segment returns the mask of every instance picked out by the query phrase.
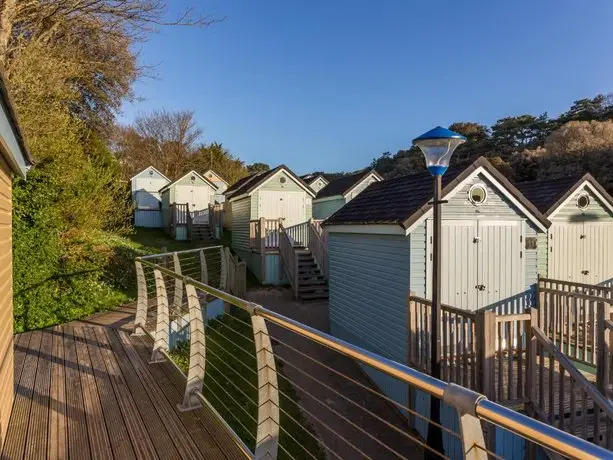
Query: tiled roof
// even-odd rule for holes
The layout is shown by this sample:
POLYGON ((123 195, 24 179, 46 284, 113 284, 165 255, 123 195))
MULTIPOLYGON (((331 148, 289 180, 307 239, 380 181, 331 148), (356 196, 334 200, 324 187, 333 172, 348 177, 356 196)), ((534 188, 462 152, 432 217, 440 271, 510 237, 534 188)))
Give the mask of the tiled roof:
MULTIPOLYGON (((406 229, 432 207, 428 204, 433 198, 433 179, 428 171, 424 170, 416 173, 372 184, 368 188, 326 220, 324 225, 397 224, 406 229)), ((443 177, 443 198, 475 170, 482 167, 506 187, 512 195, 522 203, 544 226, 548 227, 550 223, 544 215, 518 191, 515 186, 490 164, 488 160, 482 157, 469 164, 456 165, 449 168, 443 177)))
POLYGON ((366 171, 363 171, 352 175, 344 176, 338 179, 332 181, 318 192, 316 199, 324 198, 339 195, 343 195, 357 184, 363 179, 372 173, 373 173, 382 180, 381 176, 373 170, 366 171))
POLYGON ((532 181, 520 182, 516 184, 517 188, 544 214, 549 215, 573 193, 583 182, 587 181, 613 206, 613 199, 599 183, 589 173, 582 176, 577 175, 555 179, 532 181))

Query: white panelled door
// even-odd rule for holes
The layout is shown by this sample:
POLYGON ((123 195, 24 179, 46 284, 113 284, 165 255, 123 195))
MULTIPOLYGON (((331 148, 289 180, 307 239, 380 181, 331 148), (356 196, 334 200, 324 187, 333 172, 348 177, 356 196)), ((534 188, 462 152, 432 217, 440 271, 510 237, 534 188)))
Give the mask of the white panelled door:
POLYGON ((269 219, 276 219, 283 218, 283 224, 286 228, 306 221, 306 195, 304 192, 290 191, 267 191, 263 190, 259 192, 259 216, 269 219))
POLYGON ((186 185, 175 186, 175 203, 180 204, 189 203, 189 208, 190 212, 207 210, 210 202, 210 189, 207 187, 186 185))
POLYGON ((582 274, 583 277, 581 282, 588 284, 599 284, 605 282, 610 282, 613 278, 613 223, 607 222, 586 222, 584 226, 583 250, 584 248, 582 274))
MULTIPOLYGON (((516 221, 443 220, 442 234, 442 303, 469 310, 474 310, 497 305, 497 310, 503 312, 519 311, 523 307, 520 297, 525 288, 525 269, 523 247, 523 221, 516 221)), ((427 230, 429 247, 428 266, 428 284, 431 279, 432 251, 432 222, 429 221, 427 230)))

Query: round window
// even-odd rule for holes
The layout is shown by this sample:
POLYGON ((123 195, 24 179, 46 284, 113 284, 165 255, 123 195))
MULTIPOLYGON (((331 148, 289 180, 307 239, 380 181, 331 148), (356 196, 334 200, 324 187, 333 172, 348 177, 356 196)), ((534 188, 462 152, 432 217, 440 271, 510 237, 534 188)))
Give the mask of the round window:
POLYGON ((590 201, 589 195, 585 194, 582 194, 578 196, 577 201, 577 206, 581 209, 585 209, 589 207, 590 201))
POLYGON ((469 191, 469 199, 474 205, 478 206, 482 204, 486 201, 487 196, 487 192, 484 186, 479 184, 476 184, 471 187, 469 191))
POLYGON ((195 176, 191 176, 191 181, 195 181, 196 179, 196 177, 195 176))
POLYGON ((283 175, 280 179, 280 183, 283 184, 286 182, 286 179, 283 175))
POLYGON ((149 175, 153 175, 154 174, 153 170, 150 170, 149 173, 149 175))

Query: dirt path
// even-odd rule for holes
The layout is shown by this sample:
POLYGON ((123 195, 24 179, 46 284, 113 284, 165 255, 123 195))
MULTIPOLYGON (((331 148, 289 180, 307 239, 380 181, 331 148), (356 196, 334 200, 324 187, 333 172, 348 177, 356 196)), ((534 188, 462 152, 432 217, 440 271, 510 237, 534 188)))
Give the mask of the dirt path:
MULTIPOLYGON (((423 458, 423 451, 420 446, 412 442, 401 432, 417 436, 413 430, 407 427, 406 420, 387 401, 330 370, 313 362, 283 344, 288 344, 328 367, 372 389, 378 391, 354 361, 327 348, 314 343, 282 328, 272 326, 269 334, 278 341, 272 344, 276 355, 286 361, 283 365, 283 373, 293 382, 306 415, 311 421, 322 441, 334 453, 328 452, 328 458, 358 459, 363 458, 383 459, 392 458, 423 458), (382 421, 371 415, 362 408, 376 414, 382 421), (398 428, 400 432, 390 427, 388 423, 398 428)), ((263 289, 248 292, 247 299, 324 332, 329 332, 327 303, 303 303, 293 300, 290 290, 284 289, 263 289)))

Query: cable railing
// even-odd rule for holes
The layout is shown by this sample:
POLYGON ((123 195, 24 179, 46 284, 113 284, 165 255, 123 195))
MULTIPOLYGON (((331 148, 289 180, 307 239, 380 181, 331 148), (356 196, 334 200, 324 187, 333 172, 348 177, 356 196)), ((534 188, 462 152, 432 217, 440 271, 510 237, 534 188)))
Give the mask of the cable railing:
POLYGON ((538 445, 569 458, 606 458, 612 452, 488 400, 481 394, 452 383, 447 383, 330 335, 275 311, 228 293, 228 273, 223 248, 217 247, 136 258, 139 293, 135 333, 148 334, 152 341, 152 361, 169 360, 185 375, 186 383, 181 410, 196 410, 202 406, 218 418, 237 456, 248 458, 292 459, 420 458, 426 451, 439 458, 502 458, 491 440, 496 429, 502 429, 522 439, 533 448, 538 445), (455 423, 435 423, 412 402, 395 395, 392 387, 440 399, 455 423), (444 451, 433 450, 415 428, 419 424, 442 430, 444 451), (380 390, 387 381, 388 391, 380 390))

